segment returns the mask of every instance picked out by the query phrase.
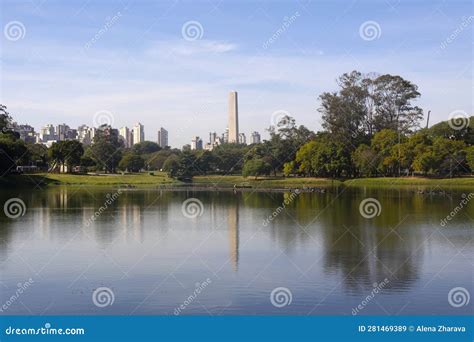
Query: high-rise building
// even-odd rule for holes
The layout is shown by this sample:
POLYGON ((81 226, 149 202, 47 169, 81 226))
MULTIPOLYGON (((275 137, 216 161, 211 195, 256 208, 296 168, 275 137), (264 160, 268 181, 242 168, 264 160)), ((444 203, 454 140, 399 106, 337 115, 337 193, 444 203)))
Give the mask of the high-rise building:
POLYGON ((128 148, 132 147, 133 145, 133 136, 132 132, 129 128, 125 126, 126 127, 121 127, 119 130, 119 136, 123 142, 125 147, 128 148))
POLYGON ((89 127, 86 125, 82 125, 78 127, 77 132, 77 139, 82 143, 85 145, 89 145, 92 144, 96 131, 96 127, 89 127))
POLYGON ((56 140, 55 133, 54 125, 52 124, 48 124, 46 125, 40 129, 39 136, 39 140, 40 138, 41 142, 45 142, 53 140, 56 140))
POLYGON ((164 147, 169 146, 168 143, 168 131, 162 127, 160 127, 160 129, 158 131, 158 137, 157 141, 158 145, 162 148, 166 148, 164 147))
POLYGON ((228 98, 228 127, 229 131, 228 142, 231 143, 238 143, 239 136, 238 117, 238 96, 236 91, 230 91, 228 98))
POLYGON ((259 133, 255 131, 251 134, 251 144, 259 144, 261 141, 261 137, 259 133))
POLYGON ((145 139, 144 131, 144 127, 141 123, 137 123, 133 128, 133 144, 136 144, 144 141, 145 139))
POLYGON ((33 143, 33 145, 36 141, 36 135, 35 131, 33 127, 27 124, 23 125, 19 125, 15 122, 13 122, 12 125, 12 129, 20 135, 20 139, 28 143, 33 143))
POLYGON ((197 136, 196 136, 192 138, 191 145, 191 150, 202 150, 203 148, 203 143, 201 138, 197 136))
POLYGON ((246 138, 245 133, 239 133, 239 143, 242 144, 246 144, 246 138))
POLYGON ((211 144, 211 145, 215 143, 217 138, 217 133, 215 132, 210 132, 209 135, 209 144, 211 144))
POLYGON ((222 134, 221 139, 223 143, 229 143, 229 130, 230 129, 226 128, 225 132, 222 134))
POLYGON ((63 123, 56 126, 56 130, 55 132, 56 138, 59 142, 60 141, 68 140, 68 139, 70 128, 69 126, 63 123))

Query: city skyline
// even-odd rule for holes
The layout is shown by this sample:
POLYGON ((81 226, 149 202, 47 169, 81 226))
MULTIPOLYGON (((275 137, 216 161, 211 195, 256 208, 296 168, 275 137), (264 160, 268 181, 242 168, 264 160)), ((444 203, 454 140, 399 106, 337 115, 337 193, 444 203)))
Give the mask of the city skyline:
POLYGON ((154 138, 160 126, 164 124, 170 132, 170 146, 188 144, 191 136, 207 134, 207 127, 225 127, 227 120, 225 116, 228 89, 238 89, 242 96, 239 106, 241 123, 240 131, 249 132, 255 130, 264 133, 276 111, 287 111, 301 124, 312 130, 321 130, 318 96, 323 92, 337 89, 336 78, 343 73, 356 69, 366 73, 375 72, 399 75, 417 84, 422 95, 417 103, 426 113, 431 110, 430 125, 447 119, 455 110, 472 114, 471 88, 472 64, 470 46, 472 20, 470 2, 459 2, 456 7, 439 1, 411 4, 362 2, 357 6, 341 3, 298 3, 254 4, 206 3, 173 6, 173 2, 121 4, 117 3, 88 3, 81 7, 48 2, 37 5, 8 1, 1 5, 5 23, 18 21, 24 25, 24 36, 16 41, 2 35, 2 100, 17 121, 40 128, 44 123, 66 121, 72 128, 84 124, 92 126, 95 114, 102 111, 111 112, 114 127, 126 126, 131 116, 140 120, 154 138), (377 34, 373 37, 363 35, 364 23, 372 23, 377 34), (197 37, 188 37, 185 30, 188 23, 196 23, 197 37), (84 14, 88 19, 87 26, 82 22, 84 14))
MULTIPOLYGON (((124 126, 117 128, 111 125, 110 113, 101 112, 93 118, 97 125, 90 127, 85 124, 80 125, 77 129, 71 127, 65 123, 55 125, 50 123, 41 126, 37 133, 34 127, 28 124, 19 124, 15 121, 12 122, 12 129, 20 134, 20 138, 25 141, 31 143, 41 143, 49 147, 54 142, 68 140, 77 140, 86 145, 90 145, 93 141, 97 129, 99 129, 102 123, 116 130, 125 147, 130 148, 134 145, 146 141, 156 142, 162 148, 171 147, 168 140, 169 136, 169 131, 162 127, 157 132, 157 137, 156 141, 152 139, 146 139, 145 134, 145 127, 142 123, 138 122, 131 128, 124 126)), ((224 143, 232 143, 247 144, 247 135, 243 132, 239 132, 238 103, 237 91, 231 91, 228 95, 228 125, 222 135, 218 136, 216 132, 209 132, 209 143, 204 143, 200 136, 193 136, 190 144, 181 145, 184 150, 188 145, 191 150, 211 150, 215 147, 224 143)), ((257 144, 261 142, 261 135, 257 131, 253 131, 250 136, 250 144, 257 144)))

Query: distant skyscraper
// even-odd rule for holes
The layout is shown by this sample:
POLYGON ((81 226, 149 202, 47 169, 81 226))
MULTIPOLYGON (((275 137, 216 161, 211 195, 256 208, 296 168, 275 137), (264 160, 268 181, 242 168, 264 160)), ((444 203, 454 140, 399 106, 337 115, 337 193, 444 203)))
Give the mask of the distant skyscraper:
POLYGON ((223 143, 229 143, 229 130, 227 127, 225 131, 222 135, 221 139, 223 143))
POLYGON ((86 145, 90 145, 93 141, 95 135, 96 129, 95 127, 89 127, 86 125, 82 125, 78 127, 77 132, 77 138, 82 144, 86 145))
POLYGON ((129 148, 133 146, 133 135, 131 130, 127 127, 121 127, 119 130, 119 135, 123 142, 124 142, 124 146, 127 148, 129 148))
POLYGON ((239 133, 239 143, 242 144, 246 144, 246 138, 245 133, 239 133))
POLYGON ((133 128, 133 144, 136 144, 144 141, 145 139, 144 131, 144 127, 141 123, 137 123, 133 128))
POLYGON ((48 124, 46 125, 40 129, 39 136, 39 140, 40 138, 41 142, 45 142, 53 140, 56 140, 55 133, 54 125, 52 124, 48 124))
POLYGON ((211 144, 211 145, 215 143, 217 138, 217 133, 215 132, 210 132, 209 135, 209 144, 211 144))
POLYGON ((201 139, 197 136, 196 136, 192 138, 191 145, 191 150, 202 150, 203 148, 203 144, 202 139, 201 139))
POLYGON ((259 144, 261 141, 261 137, 259 133, 255 131, 254 131, 251 136, 251 144, 259 144))
POLYGON ((229 131, 228 142, 231 143, 238 143, 239 134, 238 119, 238 97, 237 92, 233 91, 229 93, 228 100, 228 127, 229 131))
POLYGON ((158 131, 158 137, 157 142, 160 147, 165 148, 167 145, 168 147, 168 131, 162 127, 158 131))
POLYGON ((31 126, 26 124, 24 125, 19 125, 15 122, 11 125, 14 127, 12 127, 15 132, 19 133, 21 139, 26 142, 29 143, 36 143, 36 134, 34 129, 35 128, 31 126))

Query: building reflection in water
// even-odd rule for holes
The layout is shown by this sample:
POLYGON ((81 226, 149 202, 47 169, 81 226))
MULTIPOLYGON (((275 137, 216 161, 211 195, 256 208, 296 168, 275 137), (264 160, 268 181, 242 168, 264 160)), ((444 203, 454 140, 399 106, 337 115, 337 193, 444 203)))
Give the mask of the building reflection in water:
POLYGON ((227 217, 228 224, 229 244, 230 260, 233 270, 236 271, 238 270, 239 254, 239 216, 238 212, 239 208, 237 203, 234 205, 230 205, 228 209, 228 219, 227 217))

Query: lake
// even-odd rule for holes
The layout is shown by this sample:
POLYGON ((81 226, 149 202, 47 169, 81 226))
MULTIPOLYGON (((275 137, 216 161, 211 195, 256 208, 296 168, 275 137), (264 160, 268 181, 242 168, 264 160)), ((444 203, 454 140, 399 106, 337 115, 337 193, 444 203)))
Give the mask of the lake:
POLYGON ((3 315, 278 315, 417 315, 426 314, 467 315, 473 313, 473 305, 468 296, 473 293, 473 234, 474 200, 470 201, 469 191, 455 190, 429 192, 413 189, 330 188, 313 192, 201 191, 189 189, 174 191, 126 189, 122 190, 52 187, 45 190, 1 190, 1 204, 12 198, 20 198, 25 204, 25 214, 14 219, 0 214, 0 258, 1 290, 0 303, 3 315), (449 219, 441 223, 457 207, 449 219))

